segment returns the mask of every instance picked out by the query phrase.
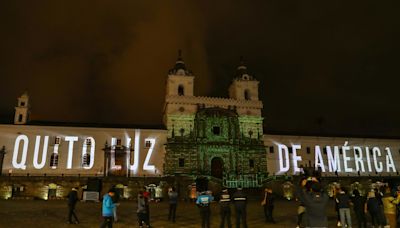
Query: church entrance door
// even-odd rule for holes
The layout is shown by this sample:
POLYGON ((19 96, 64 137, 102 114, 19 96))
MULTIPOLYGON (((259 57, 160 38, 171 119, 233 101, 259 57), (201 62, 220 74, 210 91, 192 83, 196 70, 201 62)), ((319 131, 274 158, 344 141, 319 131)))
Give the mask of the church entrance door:
POLYGON ((212 159, 211 164, 211 176, 221 179, 223 178, 223 161, 220 157, 216 157, 212 159))

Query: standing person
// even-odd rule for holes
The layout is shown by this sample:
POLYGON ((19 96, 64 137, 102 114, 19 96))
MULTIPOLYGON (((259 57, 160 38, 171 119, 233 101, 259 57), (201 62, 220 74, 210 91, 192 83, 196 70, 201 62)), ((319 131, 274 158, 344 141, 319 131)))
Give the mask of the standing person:
POLYGON ((366 198, 360 195, 359 191, 358 190, 354 190, 353 193, 354 197, 352 198, 353 208, 354 211, 357 219, 358 227, 361 228, 366 228, 367 226, 365 214, 366 202, 366 198))
POLYGON ((398 193, 395 199, 391 194, 391 191, 389 187, 387 189, 386 187, 385 193, 382 199, 384 211, 384 214, 386 218, 386 220, 390 226, 390 228, 395 228, 397 227, 396 210, 397 204, 399 204, 400 200, 400 196, 398 193))
POLYGON ((152 227, 150 225, 150 210, 149 206, 150 200, 150 193, 145 186, 143 188, 144 192, 143 190, 143 195, 145 202, 146 212, 145 221, 148 227, 152 227))
POLYGON ((337 201, 339 211, 342 228, 348 227, 350 228, 352 227, 350 211, 350 197, 347 193, 347 190, 343 187, 342 186, 336 198, 336 203, 337 201))
POLYGON ((242 222, 243 227, 246 228, 247 228, 247 214, 246 210, 247 202, 247 196, 243 191, 242 187, 240 185, 237 189, 237 190, 233 195, 233 199, 235 208, 236 216, 236 228, 240 228, 240 223, 242 222))
POLYGON ((112 228, 113 218, 113 209, 115 206, 112 200, 112 198, 115 194, 115 191, 112 189, 110 189, 107 194, 106 193, 103 197, 102 210, 103 222, 101 226, 101 228, 103 228, 107 226, 108 228, 112 228))
POLYGON ((229 189, 223 189, 222 192, 221 197, 219 202, 220 206, 220 211, 221 219, 220 228, 224 228, 225 226, 225 219, 227 222, 228 228, 230 228, 232 227, 231 220, 231 207, 230 209, 231 199, 228 190, 229 189))
MULTIPOLYGON (((304 213, 305 215, 305 206, 303 202, 298 198, 296 196, 296 201, 300 202, 297 210, 297 224, 296 228, 300 228, 302 224, 304 213)), ((303 188, 305 185, 307 181, 307 179, 304 175, 301 179, 299 184, 300 188, 303 188)))
POLYGON ((78 188, 72 188, 72 189, 69 193, 67 197, 68 199, 68 209, 69 207, 68 219, 67 223, 70 224, 72 224, 72 216, 74 217, 75 221, 74 223, 77 224, 79 224, 79 221, 74 211, 75 209, 76 204, 78 200, 77 189, 78 188))
POLYGON ((169 211, 168 220, 171 220, 172 218, 172 222, 175 223, 176 212, 178 200, 178 193, 176 192, 174 187, 173 187, 171 188, 170 188, 168 193, 169 199, 169 211))
POLYGON ((113 209, 113 221, 116 222, 118 221, 117 212, 117 207, 120 205, 119 202, 120 197, 119 192, 115 191, 115 188, 113 188, 113 190, 115 193, 113 197, 112 198, 113 202, 115 206, 113 209))
POLYGON ((213 197, 210 195, 205 191, 198 196, 196 203, 198 206, 200 210, 201 220, 202 218, 202 228, 208 227, 209 228, 210 228, 210 205, 213 200, 213 197))
POLYGON ((299 200, 298 201, 300 202, 297 210, 297 224, 296 228, 300 228, 302 224, 304 213, 305 215, 306 209, 304 203, 299 200))
POLYGON ((307 227, 316 227, 323 228, 328 227, 327 215, 326 214, 326 209, 329 199, 328 195, 321 191, 320 183, 316 182, 312 182, 310 185, 310 193, 304 189, 297 189, 297 196, 299 200, 303 202, 306 208, 306 217, 307 227))
POLYGON ((338 195, 340 191, 340 187, 338 186, 337 185, 334 189, 333 195, 335 200, 335 209, 337 220, 337 227, 343 226, 342 225, 340 221, 340 215, 339 210, 338 203, 336 199, 336 198, 338 195))
POLYGON ((274 197, 272 189, 268 188, 265 188, 264 194, 264 198, 262 203, 264 207, 264 213, 266 221, 267 222, 275 223, 274 219, 273 218, 274 199, 276 197, 274 197))
POLYGON ((372 225, 375 226, 375 225, 380 226, 384 226, 386 222, 384 220, 381 206, 380 205, 379 200, 376 198, 374 190, 373 190, 368 193, 367 206, 367 211, 370 213, 372 225))
POLYGON ((145 199, 143 195, 143 191, 139 191, 138 196, 138 201, 137 205, 138 207, 137 211, 138 223, 139 227, 142 228, 145 223, 146 225, 146 206, 145 199))

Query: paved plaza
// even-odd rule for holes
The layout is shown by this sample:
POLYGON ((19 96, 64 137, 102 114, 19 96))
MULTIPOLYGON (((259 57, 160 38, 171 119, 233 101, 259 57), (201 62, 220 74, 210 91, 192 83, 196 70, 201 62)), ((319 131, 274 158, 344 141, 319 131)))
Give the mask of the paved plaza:
MULTIPOLYGON (((76 212, 81 223, 78 225, 72 225, 66 224, 67 208, 67 202, 64 200, 48 201, 34 200, 4 200, 0 202, 0 227, 14 228, 21 227, 40 227, 44 228, 63 227, 98 227, 102 220, 101 215, 101 204, 90 202, 78 202, 76 212)), ((151 216, 152 226, 157 228, 170 227, 200 227, 200 218, 198 208, 192 203, 186 202, 182 202, 178 205, 176 223, 174 224, 167 220, 168 212, 168 202, 151 203, 151 216)), ((296 224, 296 217, 297 203, 292 201, 280 200, 276 201, 276 207, 274 214, 277 224, 269 224, 264 222, 263 209, 258 201, 253 200, 248 203, 248 225, 250 228, 257 227, 287 227, 294 228, 296 224)), ((138 227, 136 220, 136 203, 133 201, 123 201, 118 209, 119 219, 118 223, 114 224, 115 228, 132 227, 138 227)), ((220 220, 218 207, 217 203, 213 203, 212 210, 211 227, 219 227, 220 220)), ((327 210, 329 215, 330 227, 335 227, 335 216, 333 202, 332 199, 327 210)), ((232 215, 232 222, 235 221, 234 215, 232 215)))

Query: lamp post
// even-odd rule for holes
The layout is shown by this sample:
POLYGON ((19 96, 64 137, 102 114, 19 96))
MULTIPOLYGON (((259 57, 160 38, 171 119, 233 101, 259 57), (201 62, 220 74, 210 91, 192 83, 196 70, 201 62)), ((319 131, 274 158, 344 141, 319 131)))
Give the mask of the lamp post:
POLYGON ((104 153, 104 160, 103 177, 109 176, 108 175, 108 166, 109 168, 108 164, 109 160, 108 162, 108 156, 110 148, 108 145, 108 142, 106 141, 103 149, 104 153))

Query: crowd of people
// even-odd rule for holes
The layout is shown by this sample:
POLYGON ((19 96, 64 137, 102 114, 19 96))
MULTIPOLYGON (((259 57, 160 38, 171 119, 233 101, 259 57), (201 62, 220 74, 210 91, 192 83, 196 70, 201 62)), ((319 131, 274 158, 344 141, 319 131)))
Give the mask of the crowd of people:
MULTIPOLYGON (((369 222, 374 228, 385 227, 396 228, 398 223, 400 223, 400 190, 394 191, 387 186, 372 189, 363 197, 357 189, 350 192, 344 187, 336 186, 332 195, 335 202, 335 208, 337 216, 337 227, 350 228, 354 225, 351 214, 355 215, 356 222, 359 228, 366 228, 369 222), (354 213, 350 213, 352 208, 354 213)), ((233 206, 235 221, 235 227, 240 227, 247 228, 247 209, 246 211, 248 197, 241 187, 238 187, 233 194, 230 194, 228 189, 224 189, 214 198, 212 191, 205 191, 199 192, 195 202, 198 208, 201 220, 202 227, 210 227, 211 203, 218 203, 220 218, 220 228, 232 227, 231 215, 233 206)), ((301 179, 299 186, 295 190, 295 195, 298 202, 297 217, 297 228, 304 227, 328 227, 328 218, 326 213, 330 196, 324 191, 318 178, 312 177, 305 177, 301 179)), ((119 196, 113 187, 103 196, 102 207, 102 212, 103 220, 100 227, 112 227, 113 222, 118 222, 117 211, 119 196)), ((137 194, 137 219, 139 227, 151 227, 150 222, 150 194, 145 187, 137 194)), ((265 188, 261 198, 261 206, 263 207, 266 223, 276 224, 273 215, 274 206, 276 196, 271 188, 265 188)), ((68 218, 67 223, 72 224, 78 224, 79 221, 75 213, 75 206, 78 201, 77 189, 74 187, 68 195, 68 218)), ((168 191, 168 201, 169 205, 168 220, 175 224, 176 221, 176 213, 179 197, 177 192, 173 186, 168 191)))
MULTIPOLYGON (((350 192, 344 187, 336 186, 333 193, 333 197, 335 201, 335 208, 337 216, 337 226, 344 228, 351 228, 353 223, 351 216, 351 208, 353 208, 358 227, 363 228, 367 228, 367 221, 370 221, 371 226, 377 228, 383 228, 385 227, 396 228, 400 221, 399 207, 400 199, 400 191, 393 192, 391 188, 387 185, 379 188, 373 188, 368 191, 366 196, 361 196, 360 191, 356 189, 350 192)), ((296 195, 299 202, 297 228, 301 227, 304 221, 306 227, 328 227, 328 222, 326 213, 326 209, 328 205, 329 197, 327 193, 322 190, 320 182, 317 178, 310 177, 308 178, 304 177, 300 182, 300 186, 297 190, 296 195), (302 220, 305 214, 305 221, 302 220)))
POLYGON ((338 217, 338 221, 337 225, 343 227, 352 227, 352 221, 350 213, 350 207, 353 206, 354 213, 356 216, 356 220, 358 224, 358 227, 363 228, 367 227, 367 220, 369 220, 373 227, 385 227, 396 228, 398 223, 400 223, 399 212, 398 214, 400 199, 400 192, 398 191, 392 192, 392 189, 388 186, 383 186, 379 188, 372 189, 368 192, 366 197, 360 195, 359 190, 353 190, 352 194, 348 193, 346 188, 337 188, 335 192, 335 198, 338 217))

